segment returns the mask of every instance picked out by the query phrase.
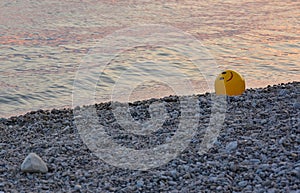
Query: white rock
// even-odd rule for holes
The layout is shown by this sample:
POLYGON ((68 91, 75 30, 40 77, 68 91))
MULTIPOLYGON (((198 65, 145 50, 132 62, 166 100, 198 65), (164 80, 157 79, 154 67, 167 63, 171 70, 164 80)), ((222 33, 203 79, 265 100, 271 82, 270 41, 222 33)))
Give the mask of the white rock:
POLYGON ((44 173, 48 172, 48 169, 46 164, 38 155, 34 153, 30 153, 25 159, 22 164, 21 167, 21 171, 23 172, 27 172, 34 173, 32 172, 44 173))

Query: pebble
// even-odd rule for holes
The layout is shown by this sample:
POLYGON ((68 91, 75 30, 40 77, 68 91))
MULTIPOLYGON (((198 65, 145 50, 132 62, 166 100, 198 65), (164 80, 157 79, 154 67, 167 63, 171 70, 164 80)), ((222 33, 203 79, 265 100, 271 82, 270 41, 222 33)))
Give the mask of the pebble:
POLYGON ((248 161, 254 164, 259 164, 261 161, 258 159, 251 159, 248 161))
POLYGON ((144 181, 142 180, 138 180, 136 183, 137 188, 140 188, 144 186, 144 181))
POLYGON ((240 181, 238 184, 238 186, 243 187, 247 186, 248 182, 246 181, 240 181))
POLYGON ((296 109, 300 109, 300 102, 295 102, 293 105, 294 108, 296 109))
POLYGON ((76 184, 74 187, 75 190, 80 190, 82 188, 81 185, 76 184))
POLYGON ((171 170, 170 173, 173 178, 176 178, 178 174, 176 170, 171 170))
POLYGON ((172 186, 176 186, 178 183, 174 181, 169 181, 168 184, 172 186))
POLYGON ((5 150, 1 150, 0 153, 0 155, 3 155, 8 152, 5 150))
POLYGON ((237 141, 233 141, 229 142, 226 146, 226 151, 229 152, 236 150, 238 145, 237 141))
POLYGON ((280 89, 279 94, 281 96, 283 96, 287 94, 288 93, 286 89, 280 89))
POLYGON ((48 169, 46 164, 38 155, 34 153, 30 153, 25 159, 22 164, 21 167, 21 171, 24 172, 34 173, 35 172, 40 173, 44 173, 48 172, 48 169))
POLYGON ((297 167, 291 171, 291 174, 297 176, 300 180, 300 167, 297 167))

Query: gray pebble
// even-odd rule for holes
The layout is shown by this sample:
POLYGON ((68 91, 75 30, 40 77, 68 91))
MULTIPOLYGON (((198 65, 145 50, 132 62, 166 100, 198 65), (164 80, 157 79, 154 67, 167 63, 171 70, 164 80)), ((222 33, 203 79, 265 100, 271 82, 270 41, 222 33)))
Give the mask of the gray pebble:
POLYGON ((237 141, 233 141, 229 143, 226 145, 226 151, 229 152, 236 150, 238 145, 237 141))
POLYGON ((177 182, 173 181, 169 181, 168 184, 172 186, 176 186, 177 184, 177 182))
POLYGON ((248 184, 248 182, 246 181, 240 181, 238 184, 238 186, 243 187, 247 186, 248 184))
POLYGON ((8 152, 5 150, 1 150, 0 153, 0 155, 6 154, 8 152))
POLYGON ((286 89, 280 89, 279 94, 281 96, 283 96, 287 94, 288 93, 286 89))
POLYGON ((258 167, 262 169, 262 170, 266 170, 270 168, 271 167, 270 164, 262 164, 258 167))
POLYGON ((300 109, 300 102, 295 102, 293 105, 294 108, 296 109, 300 109))
POLYGON ((179 173, 175 170, 171 170, 170 173, 170 174, 173 178, 177 178, 178 174, 179 173))
POLYGON ((271 188, 267 190, 267 193, 275 193, 276 191, 276 189, 275 188, 271 188))
POLYGON ((291 175, 292 174, 296 176, 300 179, 300 167, 297 167, 291 171, 291 175))
POLYGON ((44 173, 48 172, 48 169, 46 164, 38 155, 34 153, 30 153, 25 159, 22 164, 21 167, 21 171, 24 172, 28 172, 33 173, 35 172, 40 173, 44 173))
POLYGON ((75 191, 76 190, 80 190, 82 188, 80 184, 79 186, 78 184, 74 186, 75 191))
POLYGON ((140 188, 144 186, 144 181, 142 180, 138 180, 136 183, 137 188, 140 188))
POLYGON ((249 162, 255 164, 259 164, 261 161, 258 159, 250 159, 249 162))

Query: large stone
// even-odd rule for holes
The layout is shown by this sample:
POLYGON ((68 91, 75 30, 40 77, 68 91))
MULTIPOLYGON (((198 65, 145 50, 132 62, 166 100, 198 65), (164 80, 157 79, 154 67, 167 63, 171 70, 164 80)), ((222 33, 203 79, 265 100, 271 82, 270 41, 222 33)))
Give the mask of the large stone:
POLYGON ((35 172, 40 173, 44 173, 48 172, 48 169, 46 164, 38 155, 34 153, 30 153, 25 159, 22 164, 21 167, 21 171, 24 172, 28 172, 33 173, 35 172))

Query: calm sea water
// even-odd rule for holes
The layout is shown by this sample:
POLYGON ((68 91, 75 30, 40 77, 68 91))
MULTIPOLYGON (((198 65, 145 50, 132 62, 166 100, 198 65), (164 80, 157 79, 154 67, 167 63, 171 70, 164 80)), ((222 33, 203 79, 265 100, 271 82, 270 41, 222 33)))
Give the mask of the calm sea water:
POLYGON ((212 79, 222 70, 230 68, 240 72, 246 80, 247 87, 260 87, 279 83, 299 80, 300 59, 300 2, 291 0, 281 1, 242 0, 208 1, 187 0, 183 1, 137 1, 108 1, 88 0, 84 1, 74 0, 61 1, 57 0, 21 0, 17 1, 1 0, 0 7, 0 117, 6 117, 26 112, 31 110, 66 107, 72 106, 73 82, 88 82, 82 85, 82 92, 76 95, 82 97, 82 104, 112 100, 131 101, 176 94, 194 94, 213 91, 212 79), (194 89, 188 89, 184 77, 188 79, 188 84, 194 89), (90 101, 90 95, 92 91, 94 101, 90 101))

